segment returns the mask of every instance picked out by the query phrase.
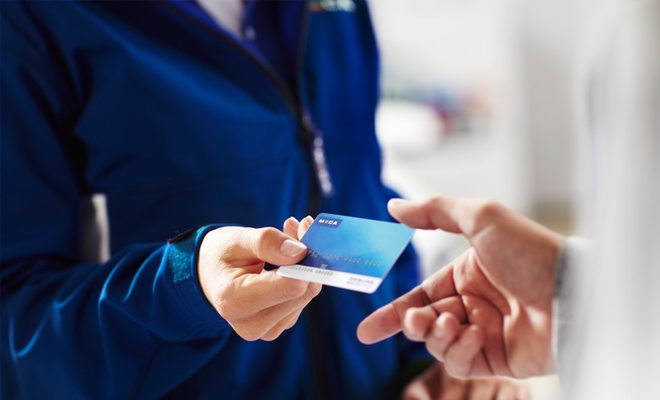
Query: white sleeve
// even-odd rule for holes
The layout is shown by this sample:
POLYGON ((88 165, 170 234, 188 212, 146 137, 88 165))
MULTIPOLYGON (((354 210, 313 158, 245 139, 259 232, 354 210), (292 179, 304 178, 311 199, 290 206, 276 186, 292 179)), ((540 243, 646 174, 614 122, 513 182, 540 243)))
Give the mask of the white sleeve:
MULTIPOLYGON (((590 118, 586 125, 591 136, 598 144, 594 149, 597 157, 595 168, 596 178, 593 228, 594 248, 592 260, 580 266, 570 260, 563 266, 557 299, 557 334, 560 379, 569 399, 660 399, 660 267, 660 51, 660 0, 621 0, 613 2, 616 7, 616 23, 604 30, 607 46, 598 49, 591 79, 591 96, 581 99, 589 104, 590 118)), ((592 14, 584 20, 585 24, 594 19, 607 2, 593 2, 592 14)))
POLYGON ((588 289, 582 285, 578 286, 578 282, 582 281, 579 276, 588 275, 588 269, 593 269, 591 260, 593 245, 591 240, 579 237, 568 237, 557 256, 555 282, 555 295, 553 307, 553 325, 552 339, 553 353, 557 366, 557 371, 561 380, 565 382, 571 374, 571 355, 575 353, 574 349, 576 344, 571 338, 571 333, 577 324, 584 320, 583 312, 579 308, 579 301, 588 289))

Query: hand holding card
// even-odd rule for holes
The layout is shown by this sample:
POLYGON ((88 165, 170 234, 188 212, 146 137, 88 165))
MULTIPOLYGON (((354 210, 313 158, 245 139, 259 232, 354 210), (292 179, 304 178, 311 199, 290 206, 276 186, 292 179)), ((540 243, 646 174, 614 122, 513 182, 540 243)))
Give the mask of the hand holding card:
POLYGON ((306 257, 296 265, 279 267, 277 275, 373 294, 410 241, 415 229, 396 223, 321 213, 314 221, 301 240, 308 248, 306 257))

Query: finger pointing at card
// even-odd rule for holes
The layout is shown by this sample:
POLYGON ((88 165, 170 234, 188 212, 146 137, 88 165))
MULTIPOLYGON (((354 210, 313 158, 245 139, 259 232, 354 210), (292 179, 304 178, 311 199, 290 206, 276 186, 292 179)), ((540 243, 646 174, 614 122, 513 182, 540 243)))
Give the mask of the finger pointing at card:
POLYGON ((301 311, 321 290, 321 284, 289 279, 278 276, 274 271, 264 271, 264 262, 279 265, 292 264, 302 259, 306 253, 305 245, 286 234, 274 228, 257 229, 233 227, 224 227, 208 232, 201 245, 198 264, 198 274, 204 294, 216 310, 233 328, 245 340, 273 340, 294 324, 301 311))

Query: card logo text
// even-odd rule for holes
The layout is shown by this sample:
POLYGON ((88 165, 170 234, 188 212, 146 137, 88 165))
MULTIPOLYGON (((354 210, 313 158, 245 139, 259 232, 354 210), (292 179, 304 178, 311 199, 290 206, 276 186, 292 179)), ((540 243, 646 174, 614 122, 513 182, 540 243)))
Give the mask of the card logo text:
POLYGON ((329 227, 336 228, 341 224, 342 220, 340 219, 329 218, 325 217, 327 218, 320 218, 317 222, 318 224, 329 227))

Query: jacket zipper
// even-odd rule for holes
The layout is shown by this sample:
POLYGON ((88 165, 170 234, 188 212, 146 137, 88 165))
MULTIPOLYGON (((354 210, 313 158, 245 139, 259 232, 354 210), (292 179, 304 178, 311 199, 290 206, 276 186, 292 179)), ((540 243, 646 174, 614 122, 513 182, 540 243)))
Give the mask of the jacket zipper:
MULTIPOLYGON (((332 195, 334 191, 325 160, 325 155, 322 132, 316 127, 307 109, 301 108, 303 127, 312 141, 310 162, 314 166, 317 179, 315 188, 310 199, 308 215, 316 216, 320 212, 321 202, 321 196, 328 197, 332 195)), ((320 318, 322 311, 319 302, 316 298, 308 306, 308 328, 310 335, 310 344, 312 348, 312 366, 314 374, 314 386, 317 400, 325 400, 329 399, 327 376, 322 337, 321 322, 320 318)), ((302 104, 303 98, 300 82, 302 78, 302 72, 304 61, 309 20, 309 5, 305 2, 303 6, 298 37, 296 67, 296 79, 298 98, 302 104)))
MULTIPOLYGON (((302 105, 302 96, 299 83, 303 67, 309 16, 308 2, 304 2, 300 23, 297 49, 296 72, 298 99, 294 93, 272 69, 271 67, 263 63, 248 50, 232 39, 210 26, 204 25, 204 29, 213 35, 220 38, 252 61, 267 76, 282 95, 286 103, 302 129, 302 138, 308 149, 308 159, 313 169, 314 176, 308 209, 308 215, 317 215, 320 211, 322 197, 329 197, 333 195, 334 190, 325 159, 325 150, 322 131, 315 125, 307 108, 302 105)), ((310 340, 312 348, 312 355, 316 396, 317 400, 324 400, 329 399, 326 367, 321 337, 322 333, 320 317, 321 313, 318 301, 312 301, 308 306, 310 340)), ((171 6, 171 10, 195 24, 195 20, 188 15, 171 6)), ((161 2, 165 5, 169 6, 168 2, 161 2)))
MULTIPOLYGON (((287 105, 302 129, 302 138, 308 149, 308 160, 312 166, 315 178, 312 187, 311 199, 308 211, 308 215, 316 215, 320 209, 321 197, 330 197, 335 193, 325 157, 325 146, 322 132, 314 123, 307 109, 278 75, 270 66, 262 62, 247 49, 214 27, 200 24, 192 17, 167 2, 162 2, 169 10, 200 27, 214 36, 219 37, 255 64, 269 79, 282 95, 287 105)), ((308 8, 304 5, 301 17, 296 70, 299 79, 304 57, 304 47, 309 13, 308 8)))

